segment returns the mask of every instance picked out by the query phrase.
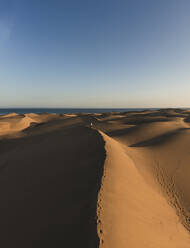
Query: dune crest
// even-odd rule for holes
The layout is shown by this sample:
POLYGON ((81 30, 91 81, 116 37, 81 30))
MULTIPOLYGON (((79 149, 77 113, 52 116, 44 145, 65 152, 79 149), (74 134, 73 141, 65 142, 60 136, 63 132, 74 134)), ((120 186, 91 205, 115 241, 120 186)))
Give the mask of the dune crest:
POLYGON ((104 175, 102 181, 102 185, 98 199, 98 208, 97 212, 98 218, 98 233, 100 240, 100 248, 113 248, 117 247, 124 248, 146 248, 161 248, 167 247, 178 248, 189 247, 189 234, 183 225, 181 224, 174 208, 169 205, 166 199, 145 181, 137 169, 132 159, 127 154, 123 146, 118 142, 101 132, 100 132, 106 143, 105 147, 107 156, 104 167, 104 175))
POLYGON ((0 136, 3 135, 8 135, 19 132, 29 127, 31 123, 37 122, 36 121, 29 117, 21 115, 10 115, 12 116, 7 116, 0 119, 0 136))

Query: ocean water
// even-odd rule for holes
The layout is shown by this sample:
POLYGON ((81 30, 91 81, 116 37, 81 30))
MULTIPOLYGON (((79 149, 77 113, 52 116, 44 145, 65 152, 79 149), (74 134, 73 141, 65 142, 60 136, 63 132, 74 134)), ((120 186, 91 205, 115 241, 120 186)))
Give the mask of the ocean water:
MULTIPOLYGON (((148 108, 4 108, 0 108, 0 115, 2 115, 12 113, 24 114, 25 113, 55 113, 59 114, 64 113, 96 113, 115 112, 124 112, 135 111, 139 111, 148 110, 148 108)), ((150 108, 149 109, 153 110, 154 109, 150 108)))

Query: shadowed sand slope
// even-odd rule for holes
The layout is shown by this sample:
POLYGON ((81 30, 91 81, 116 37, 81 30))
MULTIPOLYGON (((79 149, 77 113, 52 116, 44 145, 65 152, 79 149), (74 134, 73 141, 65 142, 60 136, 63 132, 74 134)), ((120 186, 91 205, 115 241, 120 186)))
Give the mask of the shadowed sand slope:
POLYGON ((73 121, 71 126, 66 125, 62 119, 62 125, 56 121, 51 123, 33 127, 23 133, 16 139, 0 139, 0 182, 0 246, 5 248, 16 247, 22 248, 37 247, 98 247, 98 240, 96 222, 96 212, 97 194, 102 173, 105 156, 104 151, 104 142, 101 136, 98 132, 73 121))

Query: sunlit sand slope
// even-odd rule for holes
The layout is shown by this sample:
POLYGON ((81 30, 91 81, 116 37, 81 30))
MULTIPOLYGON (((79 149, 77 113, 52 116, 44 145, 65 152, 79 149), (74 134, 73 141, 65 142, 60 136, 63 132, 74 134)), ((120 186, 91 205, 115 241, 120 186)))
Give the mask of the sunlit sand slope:
POLYGON ((120 144, 102 133, 106 143, 106 153, 107 155, 104 170, 104 176, 102 182, 102 187, 99 193, 98 208, 99 223, 98 230, 101 242, 100 247, 110 248, 121 247, 136 248, 141 247, 145 248, 160 247, 190 247, 190 241, 188 233, 179 220, 174 208, 169 205, 164 197, 155 190, 152 186, 147 184, 136 168, 133 162, 120 144))
POLYGON ((129 113, 123 114, 123 118, 115 116, 110 117, 105 120, 98 123, 100 132, 106 143, 105 147, 106 151, 106 159, 104 167, 104 174, 98 202, 98 231, 100 239, 100 247, 127 247, 131 248, 140 247, 174 247, 178 248, 183 247, 190 247, 190 238, 189 234, 190 228, 190 193, 189 195, 190 183, 189 179, 190 171, 189 167, 190 157, 189 153, 190 147, 190 142, 189 119, 187 111, 181 112, 167 110, 147 113, 129 113))

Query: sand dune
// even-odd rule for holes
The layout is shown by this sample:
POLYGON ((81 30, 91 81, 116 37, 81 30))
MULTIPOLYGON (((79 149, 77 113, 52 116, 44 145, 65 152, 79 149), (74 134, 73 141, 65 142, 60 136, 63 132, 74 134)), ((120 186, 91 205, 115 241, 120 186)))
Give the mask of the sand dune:
POLYGON ((22 116, 18 115, 14 115, 12 116, 7 116, 0 119, 0 135, 9 135, 20 131, 28 127, 29 127, 32 122, 35 122, 35 120, 34 120, 29 117, 22 116))
POLYGON ((100 247, 111 248, 119 247, 122 248, 127 247, 131 248, 142 247, 189 247, 189 236, 187 231, 179 221, 174 208, 169 205, 163 195, 160 194, 154 189, 155 185, 147 183, 138 171, 133 161, 126 153, 123 147, 116 141, 101 133, 105 139, 107 156, 105 164, 104 174, 101 191, 99 193, 98 209, 99 221, 98 229, 100 238, 100 247))
POLYGON ((98 247, 98 238, 96 230, 96 207, 99 184, 102 174, 105 154, 103 140, 98 132, 76 122, 75 125, 64 125, 64 120, 61 118, 62 125, 57 125, 57 120, 35 126, 25 130, 24 134, 20 133, 19 137, 10 139, 3 137, 0 141, 0 204, 1 208, 0 215, 0 246, 3 247, 72 247, 98 247))
POLYGON ((177 248, 190 247, 190 196, 189 192, 190 186, 189 176, 190 172, 190 111, 178 109, 167 109, 150 111, 118 113, 88 114, 26 114, 22 115, 14 114, 0 116, 0 227, 0 247, 82 247, 91 248, 95 247, 116 248, 171 248, 177 248), (91 129, 90 123, 94 123, 91 129))
POLYGON ((133 119, 132 127, 108 129, 106 133, 105 122, 102 126, 105 133, 101 133, 106 143, 106 161, 104 167, 104 176, 102 181, 102 185, 99 195, 98 209, 99 221, 98 229, 101 242, 100 247, 167 247, 190 247, 190 238, 189 234, 190 226, 190 206, 189 187, 190 189, 189 177, 190 173, 189 168, 190 154, 189 156, 190 144, 190 126, 184 121, 186 117, 186 111, 183 117, 181 111, 179 114, 173 110, 169 111, 158 111, 155 120, 150 111, 151 118, 143 116, 146 113, 130 114, 129 123, 133 119), (160 121, 160 117, 163 119, 167 117, 166 121, 160 121))

